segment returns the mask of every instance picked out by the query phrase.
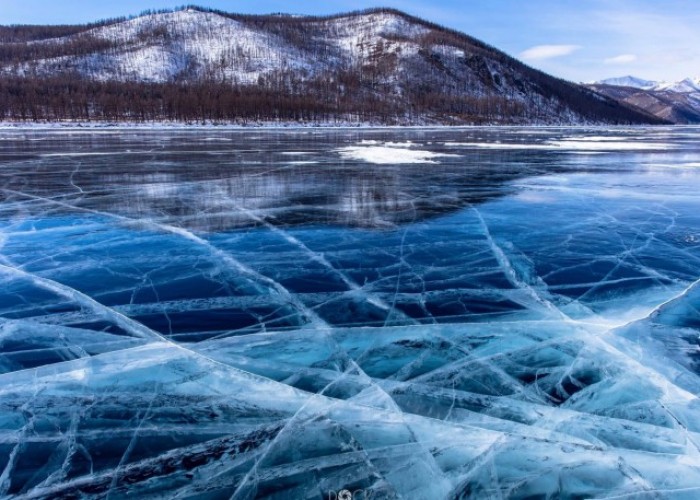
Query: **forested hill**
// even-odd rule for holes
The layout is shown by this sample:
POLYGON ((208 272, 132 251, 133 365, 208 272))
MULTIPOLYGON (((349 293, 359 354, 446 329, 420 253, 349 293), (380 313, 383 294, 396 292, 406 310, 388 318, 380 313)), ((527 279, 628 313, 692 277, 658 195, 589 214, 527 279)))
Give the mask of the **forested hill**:
POLYGON ((253 16, 232 14, 191 6, 174 11, 148 12, 137 17, 117 19, 81 26, 0 26, 0 119, 17 121, 82 120, 266 122, 421 124, 504 124, 657 123, 661 120, 575 84, 546 75, 473 38, 391 9, 377 9, 327 17, 305 17, 282 15, 253 16))

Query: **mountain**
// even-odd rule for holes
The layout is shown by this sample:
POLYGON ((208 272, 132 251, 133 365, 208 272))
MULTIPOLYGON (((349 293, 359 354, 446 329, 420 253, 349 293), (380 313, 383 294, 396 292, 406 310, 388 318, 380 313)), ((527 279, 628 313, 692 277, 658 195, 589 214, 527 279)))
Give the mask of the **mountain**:
POLYGON ((687 78, 678 82, 672 82, 670 83, 662 82, 656 85, 653 90, 664 90, 682 93, 700 93, 700 78, 687 78))
POLYGON ((604 85, 630 87, 646 90, 659 91, 670 91, 682 93, 693 93, 700 92, 700 77, 692 78, 688 78, 675 82, 657 81, 647 80, 627 75, 629 76, 610 78, 591 83, 594 85, 604 85))
POLYGON ((588 86, 590 88, 604 95, 668 121, 679 124, 700 124, 700 78, 689 78, 676 82, 654 82, 628 76, 603 80, 588 86))
POLYGON ((619 86, 632 87, 642 89, 647 89, 652 88, 658 83, 654 81, 647 80, 627 75, 629 76, 611 78, 603 80, 598 82, 593 82, 597 84, 619 86))
POLYGON ((195 6, 172 11, 147 12, 137 17, 105 21, 83 26, 0 26, 0 118, 15 120, 159 120, 200 121, 425 124, 510 123, 514 124, 661 123, 658 118, 605 97, 582 86, 546 75, 471 37, 391 9, 377 9, 325 17, 277 15, 258 16, 231 14, 195 6))

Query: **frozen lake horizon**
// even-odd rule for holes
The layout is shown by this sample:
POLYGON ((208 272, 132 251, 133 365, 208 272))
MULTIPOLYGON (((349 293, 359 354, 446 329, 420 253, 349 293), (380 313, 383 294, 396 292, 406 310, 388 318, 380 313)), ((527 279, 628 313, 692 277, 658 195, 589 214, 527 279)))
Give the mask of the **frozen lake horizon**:
POLYGON ((37 498, 111 497, 230 498, 331 498, 342 490, 362 491, 367 498, 698 498, 700 486, 700 127, 525 127, 289 129, 0 129, 0 497, 37 498))

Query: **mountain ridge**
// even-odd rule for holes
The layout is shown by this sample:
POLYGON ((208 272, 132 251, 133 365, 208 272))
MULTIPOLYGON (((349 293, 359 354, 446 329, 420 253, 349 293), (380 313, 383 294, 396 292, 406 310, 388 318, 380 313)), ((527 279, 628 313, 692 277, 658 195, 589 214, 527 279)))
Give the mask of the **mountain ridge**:
POLYGON ((638 88, 644 90, 664 91, 665 90, 683 93, 688 92, 700 92, 700 77, 687 77, 681 80, 675 81, 663 81, 647 80, 633 76, 629 75, 626 76, 609 78, 593 82, 592 85, 607 85, 629 87, 638 88))
POLYGON ((654 81, 641 79, 633 76, 604 79, 587 86, 602 94, 676 124, 700 124, 700 77, 693 78, 689 77, 679 81, 654 81))
POLYGON ((174 10, 147 12, 140 16, 103 21, 79 27, 0 27, 0 101, 0 118, 24 120, 95 119, 148 121, 158 119, 228 121, 341 121, 392 124, 502 124, 662 123, 659 119, 575 84, 542 73, 473 37, 393 9, 380 8, 326 16, 257 15, 235 14, 194 6, 174 10))

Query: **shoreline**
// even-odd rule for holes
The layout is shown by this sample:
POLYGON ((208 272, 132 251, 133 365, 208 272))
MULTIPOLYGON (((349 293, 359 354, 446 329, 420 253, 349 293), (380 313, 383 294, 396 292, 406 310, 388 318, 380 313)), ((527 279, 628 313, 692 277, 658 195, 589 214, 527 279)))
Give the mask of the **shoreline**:
POLYGON ((122 122, 102 121, 80 122, 10 122, 0 121, 0 131, 23 130, 31 129, 38 130, 154 130, 235 130, 239 131, 252 130, 298 130, 302 129, 335 130, 404 130, 417 129, 466 130, 492 128, 496 129, 519 128, 554 129, 589 128, 644 129, 700 127, 700 124, 642 124, 638 125, 618 124, 585 123, 577 124, 461 124, 457 125, 433 124, 389 125, 366 123, 333 123, 261 122, 249 124, 231 123, 196 123, 174 122, 122 122))

